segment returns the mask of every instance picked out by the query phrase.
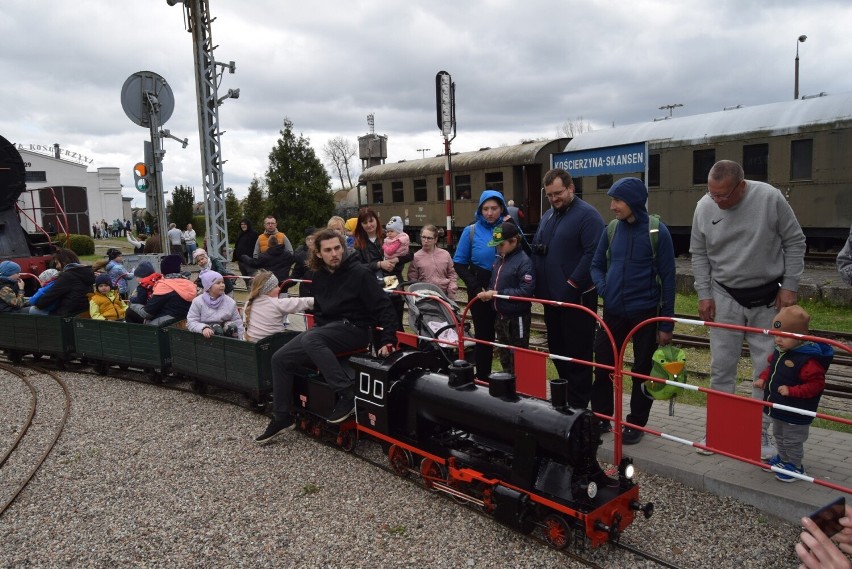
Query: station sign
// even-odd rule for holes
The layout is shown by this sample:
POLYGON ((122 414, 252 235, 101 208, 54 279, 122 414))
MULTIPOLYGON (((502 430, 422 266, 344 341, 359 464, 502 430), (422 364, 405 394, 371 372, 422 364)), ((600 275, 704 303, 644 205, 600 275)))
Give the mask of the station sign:
POLYGON ((647 142, 557 153, 552 155, 552 167, 565 169, 574 177, 595 176, 599 175, 612 174, 645 173, 647 165, 647 142))

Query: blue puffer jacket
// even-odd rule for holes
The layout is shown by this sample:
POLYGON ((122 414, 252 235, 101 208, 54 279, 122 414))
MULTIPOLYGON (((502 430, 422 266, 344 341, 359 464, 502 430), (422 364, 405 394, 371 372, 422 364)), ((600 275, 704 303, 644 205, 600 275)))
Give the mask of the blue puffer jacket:
POLYGON ((468 289, 468 294, 470 298, 486 287, 489 283, 491 269, 497 259, 495 247, 489 247, 488 243, 492 238, 492 232, 494 228, 502 223, 508 211, 502 194, 493 190, 485 190, 480 197, 474 223, 464 229, 459 239, 453 260, 457 274, 462 278, 468 289), (502 209, 501 213, 496 222, 488 223, 482 215, 481 210, 483 203, 491 198, 498 201, 502 209), (475 273, 469 269, 470 264, 476 268, 475 273), (472 240, 470 233, 472 228, 474 233, 472 240))
MULTIPOLYGON (((607 230, 602 233, 591 264, 591 275, 607 311, 627 318, 659 307, 659 316, 674 316, 675 288, 675 260, 672 239, 668 229, 661 221, 659 225, 656 264, 649 232, 649 215, 646 208, 647 190, 641 180, 634 178, 624 178, 616 182, 609 191, 608 195, 626 202, 633 212, 633 221, 619 220, 610 246, 607 230), (606 258, 609 249, 611 259, 606 258)), ((673 329, 673 323, 660 323, 659 330, 668 332, 673 329)))

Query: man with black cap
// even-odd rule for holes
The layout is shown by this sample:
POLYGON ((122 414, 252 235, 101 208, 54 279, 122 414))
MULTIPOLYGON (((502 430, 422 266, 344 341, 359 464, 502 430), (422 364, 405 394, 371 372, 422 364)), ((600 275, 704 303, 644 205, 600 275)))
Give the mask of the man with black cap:
MULTIPOLYGON (((673 317, 675 296, 675 259, 672 239, 668 228, 657 219, 649 216, 646 207, 648 191, 644 183, 635 177, 617 180, 608 193, 611 198, 610 209, 616 217, 601 236, 591 266, 591 275, 599 294, 604 300, 603 320, 613 336, 616 349, 620 349, 631 330, 642 321, 658 316, 673 317)), ((634 363, 631 369, 634 373, 649 375, 653 364, 652 358, 658 344, 667 345, 672 339, 673 323, 643 326, 632 338, 634 363)), ((614 413, 613 386, 610 370, 598 367, 595 372, 591 403, 593 411, 610 416, 614 413)), ((628 422, 644 427, 647 423, 653 401, 643 390, 644 381, 633 378, 628 422)), ((608 336, 602 329, 598 329, 595 340, 595 361, 600 364, 612 366, 616 360, 608 336)), ((637 429, 624 427, 621 440, 625 444, 637 444, 645 433, 637 429)), ((604 422, 603 432, 610 430, 610 422, 604 422)))
POLYGON ((371 327, 377 323, 382 329, 375 342, 379 357, 386 357, 396 350, 397 317, 393 306, 372 272, 360 261, 358 256, 347 250, 344 237, 334 230, 326 229, 315 234, 315 246, 308 265, 314 272, 313 284, 315 323, 313 328, 300 334, 276 352, 272 358, 273 394, 273 417, 264 433, 255 439, 256 444, 267 444, 294 426, 292 414, 294 374, 306 364, 316 366, 335 394, 336 404, 327 420, 332 423, 342 422, 355 412, 353 383, 341 365, 337 355, 364 349, 368 346, 371 327))

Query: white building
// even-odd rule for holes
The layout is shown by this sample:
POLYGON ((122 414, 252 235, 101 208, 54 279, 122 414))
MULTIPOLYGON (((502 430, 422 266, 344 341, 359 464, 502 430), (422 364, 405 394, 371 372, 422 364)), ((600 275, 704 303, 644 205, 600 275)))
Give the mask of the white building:
POLYGON ((49 146, 39 144, 17 143, 16 147, 21 155, 25 165, 27 190, 40 190, 24 192, 17 202, 23 211, 22 222, 27 231, 34 231, 33 219, 46 228, 51 221, 59 231, 61 225, 53 217, 56 208, 53 202, 54 195, 67 216, 70 232, 91 235, 91 224, 104 219, 111 223, 115 219, 129 219, 129 208, 124 205, 119 167, 100 167, 93 171, 88 171, 93 159, 62 148, 57 144, 49 146), (52 194, 44 188, 54 188, 52 194))

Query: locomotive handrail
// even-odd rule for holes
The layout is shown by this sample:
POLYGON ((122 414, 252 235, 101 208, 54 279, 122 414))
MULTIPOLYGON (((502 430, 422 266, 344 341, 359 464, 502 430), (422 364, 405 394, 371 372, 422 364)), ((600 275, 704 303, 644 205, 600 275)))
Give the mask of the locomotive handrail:
MULTIPOLYGON (((624 375, 649 381, 675 386, 732 401, 747 401, 751 404, 782 410, 852 426, 852 420, 818 412, 814 412, 720 391, 709 388, 658 378, 623 370, 627 346, 635 334, 646 325, 662 322, 668 322, 776 336, 827 344, 852 354, 852 347, 835 340, 805 334, 801 334, 686 318, 654 317, 637 324, 627 335, 618 353, 613 380, 620 393, 624 375)), ((630 423, 626 421, 622 423, 630 428, 649 433, 667 440, 705 450, 765 469, 769 466, 764 462, 689 440, 630 423)), ((830 482, 795 472, 784 470, 772 465, 770 470, 822 486, 850 494, 852 489, 830 482)), ((620 461, 620 448, 616 445, 616 462, 620 461)), ((620 395, 615 402, 620 403, 620 395)))
MULTIPOLYGON (((32 207, 26 208, 19 207, 18 202, 14 203, 19 214, 23 214, 34 226, 37 232, 44 234, 48 243, 52 243, 52 238, 38 222, 34 218, 36 209, 42 210, 46 207, 42 205, 36 208, 33 201, 32 194, 35 190, 27 190, 30 196, 32 207), (28 214, 27 210, 33 210, 33 218, 28 214)), ((62 214, 64 221, 60 220, 59 216, 54 212, 54 216, 66 238, 66 247, 70 247, 70 236, 67 230, 67 214, 61 206, 56 197, 54 187, 41 188, 41 189, 50 190, 50 195, 55 205, 54 211, 62 214)))
MULTIPOLYGON (((607 336, 613 355, 618 353, 613 335, 602 319, 597 313, 584 306, 567 302, 542 299, 495 294, 494 298, 507 300, 528 302, 571 309, 578 309, 594 317, 607 336)), ((614 464, 619 464, 621 459, 621 443, 622 387, 621 382, 613 381, 615 397, 614 415, 611 417, 595 413, 598 418, 613 421, 613 432, 615 440, 614 449, 615 457, 614 464)), ((618 359, 613 366, 598 364, 575 358, 553 354, 546 352, 548 359, 567 361, 604 369, 614 372, 618 369, 618 359)), ((500 344, 472 338, 465 338, 478 343, 489 344, 524 353, 540 355, 539 351, 500 344)), ((462 314, 462 322, 463 324, 473 303, 479 301, 478 297, 475 297, 468 302, 462 314)))

